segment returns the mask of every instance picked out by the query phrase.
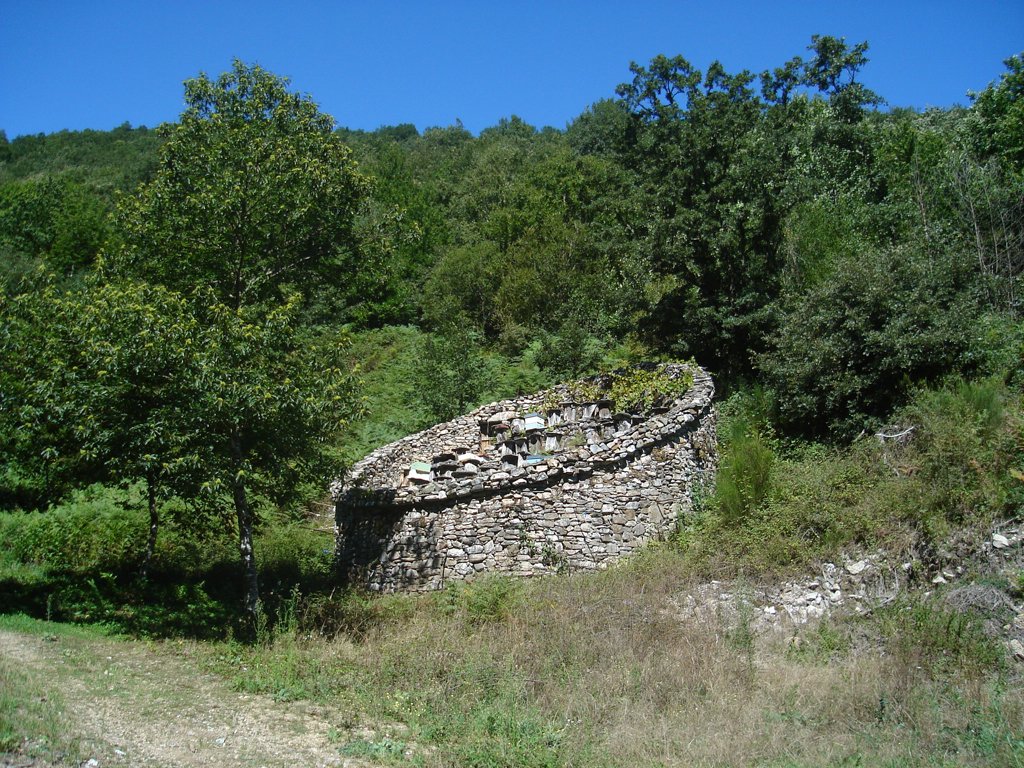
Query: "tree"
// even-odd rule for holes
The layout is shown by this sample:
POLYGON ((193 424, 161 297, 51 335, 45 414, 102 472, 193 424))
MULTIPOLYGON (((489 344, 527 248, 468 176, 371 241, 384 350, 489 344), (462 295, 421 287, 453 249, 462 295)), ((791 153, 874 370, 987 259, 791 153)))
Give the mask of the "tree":
POLYGON ((982 132, 986 154, 998 156, 1004 160, 1011 171, 1019 175, 1024 174, 1024 53, 1009 57, 1004 63, 1007 69, 1001 76, 998 84, 990 84, 983 92, 972 94, 975 104, 975 109, 982 119, 982 132))
POLYGON ((227 502, 235 509, 248 612, 255 613, 259 597, 253 538, 261 498, 282 501, 305 480, 339 470, 328 443, 353 406, 352 380, 341 364, 339 338, 314 338, 299 327, 297 285, 309 292, 323 285, 344 286, 358 267, 357 217, 369 186, 339 136, 332 132, 334 122, 307 97, 289 92, 287 80, 235 60, 232 71, 212 80, 203 74, 185 83, 186 107, 179 124, 161 128, 166 138, 156 176, 132 197, 121 201, 116 219, 121 241, 106 255, 106 274, 141 278, 187 295, 203 330, 202 352, 187 384, 194 396, 179 415, 186 429, 202 431, 207 444, 196 462, 202 469, 200 502, 212 510, 227 502))
POLYGON ((81 185, 59 177, 48 177, 41 181, 20 181, 0 185, 0 244, 34 259, 42 258, 51 270, 63 275, 69 275, 91 266, 107 236, 107 211, 97 194, 81 185))
POLYGON ((435 334, 426 335, 423 341, 420 395, 427 405, 431 423, 438 423, 449 420, 467 412, 477 402, 487 383, 486 361, 480 350, 478 333, 471 331, 468 323, 453 322, 435 334))
POLYGON ((844 39, 830 36, 812 35, 812 41, 808 49, 813 55, 804 65, 804 80, 806 84, 828 94, 830 102, 835 108, 840 119, 846 122, 855 122, 862 116, 864 106, 876 106, 884 102, 876 93, 857 82, 856 76, 868 61, 866 54, 869 46, 866 40, 849 48, 844 39))
POLYGON ((282 286, 301 284, 304 291, 329 281, 340 281, 356 267, 358 248, 354 231, 357 212, 368 187, 341 138, 332 132, 334 121, 305 96, 289 92, 287 80, 235 60, 232 71, 212 80, 204 74, 185 83, 186 108, 178 124, 160 127, 165 139, 156 176, 119 205, 116 221, 122 241, 109 252, 105 265, 115 274, 130 274, 186 293, 198 284, 209 288, 217 300, 233 308, 270 301, 280 302, 282 286))
POLYGON ((641 324, 650 341, 678 355, 692 355, 724 374, 743 374, 749 367, 749 349, 756 348, 765 327, 765 308, 777 291, 777 261, 783 172, 775 135, 764 126, 764 106, 752 89, 753 75, 745 71, 731 75, 716 61, 703 73, 682 57, 657 56, 647 68, 632 64, 633 80, 616 89, 631 114, 632 140, 624 154, 624 163, 637 174, 646 200, 636 229, 649 263, 650 289, 641 324))
POLYGON ((832 268, 828 278, 814 283, 806 290, 789 296, 783 306, 778 330, 771 341, 771 348, 757 359, 759 368, 776 395, 778 423, 789 431, 812 437, 852 438, 874 419, 884 418, 915 383, 935 381, 951 372, 969 369, 971 338, 978 316, 969 261, 956 251, 940 254, 896 247, 875 253, 858 250, 842 257, 832 268))
POLYGON ((305 482, 340 476, 342 465, 335 438, 357 411, 354 377, 344 357, 346 338, 333 331, 315 333, 299 327, 296 321, 302 299, 294 293, 281 305, 266 313, 257 308, 234 309, 224 304, 197 302, 203 334, 202 349, 190 387, 195 399, 187 405, 184 417, 191 428, 202 432, 205 448, 200 457, 201 476, 200 493, 194 501, 204 510, 216 513, 228 503, 234 507, 245 586, 245 609, 252 616, 258 608, 259 593, 253 536, 262 503, 282 504, 292 500, 305 482))
POLYGON ((89 285, 85 290, 60 292, 52 286, 18 297, 19 332, 6 335, 5 353, 21 363, 12 374, 11 418, 21 438, 14 451, 28 467, 44 468, 48 480, 58 486, 98 480, 145 484, 150 529, 141 572, 145 575, 154 554, 160 523, 159 503, 174 494, 186 495, 198 468, 198 448, 205 441, 202 432, 179 417, 195 398, 189 387, 194 380, 195 360, 202 346, 197 323, 183 298, 160 287, 138 283, 89 285))

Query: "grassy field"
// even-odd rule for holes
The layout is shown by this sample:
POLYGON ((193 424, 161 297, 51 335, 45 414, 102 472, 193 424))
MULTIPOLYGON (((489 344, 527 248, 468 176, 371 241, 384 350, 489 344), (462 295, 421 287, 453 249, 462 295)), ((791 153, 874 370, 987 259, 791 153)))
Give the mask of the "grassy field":
MULTIPOLYGON (((562 576, 526 582, 492 578, 429 595, 367 598, 352 594, 332 603, 298 598, 273 629, 263 628, 255 640, 144 642, 100 633, 55 631, 80 658, 95 657, 100 662, 65 666, 53 675, 41 675, 30 665, 3 659, 4 691, 0 727, 8 751, 20 743, 47 756, 71 754, 76 741, 102 740, 105 735, 56 725, 61 702, 50 693, 76 689, 61 677, 76 678, 97 707, 115 693, 95 684, 107 658, 133 657, 141 665, 166 670, 154 680, 169 689, 162 711, 158 699, 145 717, 171 717, 182 705, 170 692, 206 674, 229 690, 266 698, 268 707, 313 703, 329 714, 328 738, 336 755, 380 765, 441 766, 1024 766, 1024 688, 1001 643, 984 631, 982 619, 953 613, 938 595, 910 597, 868 617, 840 618, 758 635, 743 614, 684 621, 675 608, 693 585, 677 553, 662 547, 606 573, 562 576), (169 657, 188 657, 184 680, 166 671, 169 657)), ((0 627, 28 642, 64 626, 7 617, 0 627)))

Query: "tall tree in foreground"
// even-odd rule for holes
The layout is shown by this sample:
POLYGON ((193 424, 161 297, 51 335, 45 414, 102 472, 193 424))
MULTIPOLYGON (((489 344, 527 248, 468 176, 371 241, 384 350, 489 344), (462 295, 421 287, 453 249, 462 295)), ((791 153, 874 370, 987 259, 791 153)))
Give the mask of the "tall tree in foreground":
POLYGON ((307 292, 327 284, 342 290, 357 266, 357 217, 368 188, 340 137, 333 133, 334 121, 305 96, 289 92, 287 80, 235 60, 232 71, 212 80, 204 74, 185 83, 186 108, 178 124, 161 128, 166 138, 156 176, 133 197, 121 202, 116 219, 120 239, 104 259, 107 275, 138 277, 193 297, 193 307, 208 335, 187 417, 198 420, 207 436, 202 497, 211 505, 228 501, 234 508, 246 585, 246 609, 256 611, 258 588, 252 540, 259 498, 279 498, 316 472, 326 472, 327 440, 340 427, 353 400, 350 376, 337 363, 338 340, 324 339, 318 359, 308 356, 317 346, 300 337, 296 286, 307 292))
POLYGON ((281 306, 266 313, 249 307, 237 311, 216 302, 199 311, 204 329, 203 347, 192 388, 196 395, 187 410, 189 420, 203 433, 206 449, 201 458, 201 489, 197 501, 201 509, 215 514, 228 502, 234 507, 245 586, 245 606, 250 615, 256 612, 259 596, 253 536, 262 503, 284 504, 295 499, 304 484, 340 476, 343 467, 334 439, 356 411, 355 380, 344 359, 345 339, 330 331, 315 335, 296 323, 301 298, 294 294, 281 306))
POLYGON ((186 293, 197 285, 208 287, 219 301, 234 309, 267 301, 280 302, 282 286, 299 285, 305 290, 325 281, 342 281, 356 265, 356 215, 368 187, 341 138, 333 133, 334 121, 309 98, 289 91, 287 80, 235 60, 232 71, 212 80, 204 74, 185 83, 186 108, 178 124, 160 127, 165 138, 157 174, 132 197, 121 201, 116 219, 122 242, 108 254, 107 267, 115 273, 127 273, 186 293))

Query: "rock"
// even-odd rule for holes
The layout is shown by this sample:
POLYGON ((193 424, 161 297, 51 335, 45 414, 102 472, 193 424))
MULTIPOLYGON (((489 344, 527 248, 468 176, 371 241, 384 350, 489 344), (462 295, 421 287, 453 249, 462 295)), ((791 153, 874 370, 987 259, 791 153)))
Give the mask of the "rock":
POLYGON ((1015 661, 1020 662, 1024 662, 1024 643, 1016 639, 1012 639, 1008 644, 1010 652, 1015 661))
POLYGON ((865 560, 861 560, 854 563, 848 564, 846 567, 846 571, 850 574, 855 576, 861 574, 870 567, 870 563, 865 560))
POLYGON ((1004 549, 1010 546, 1010 542, 1008 538, 1000 533, 994 533, 992 536, 992 546, 997 549, 1004 549))
POLYGON ((932 584, 939 585, 948 583, 946 579, 944 578, 942 574, 937 574, 931 581, 932 584))

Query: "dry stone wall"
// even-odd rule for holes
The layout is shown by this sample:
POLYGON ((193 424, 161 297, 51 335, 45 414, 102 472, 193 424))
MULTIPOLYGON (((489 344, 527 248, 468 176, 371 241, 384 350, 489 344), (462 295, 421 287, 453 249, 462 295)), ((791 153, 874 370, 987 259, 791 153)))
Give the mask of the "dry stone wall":
POLYGON ((569 570, 599 568, 670 532, 692 507, 695 487, 710 481, 716 462, 712 379, 704 370, 673 364, 657 368, 672 379, 693 374, 693 385, 675 399, 645 413, 617 413, 611 400, 576 402, 568 384, 525 397, 493 403, 374 451, 354 466, 347 481, 336 485, 336 566, 348 579, 379 591, 439 589, 453 579, 467 579, 486 571, 530 575, 569 570))

